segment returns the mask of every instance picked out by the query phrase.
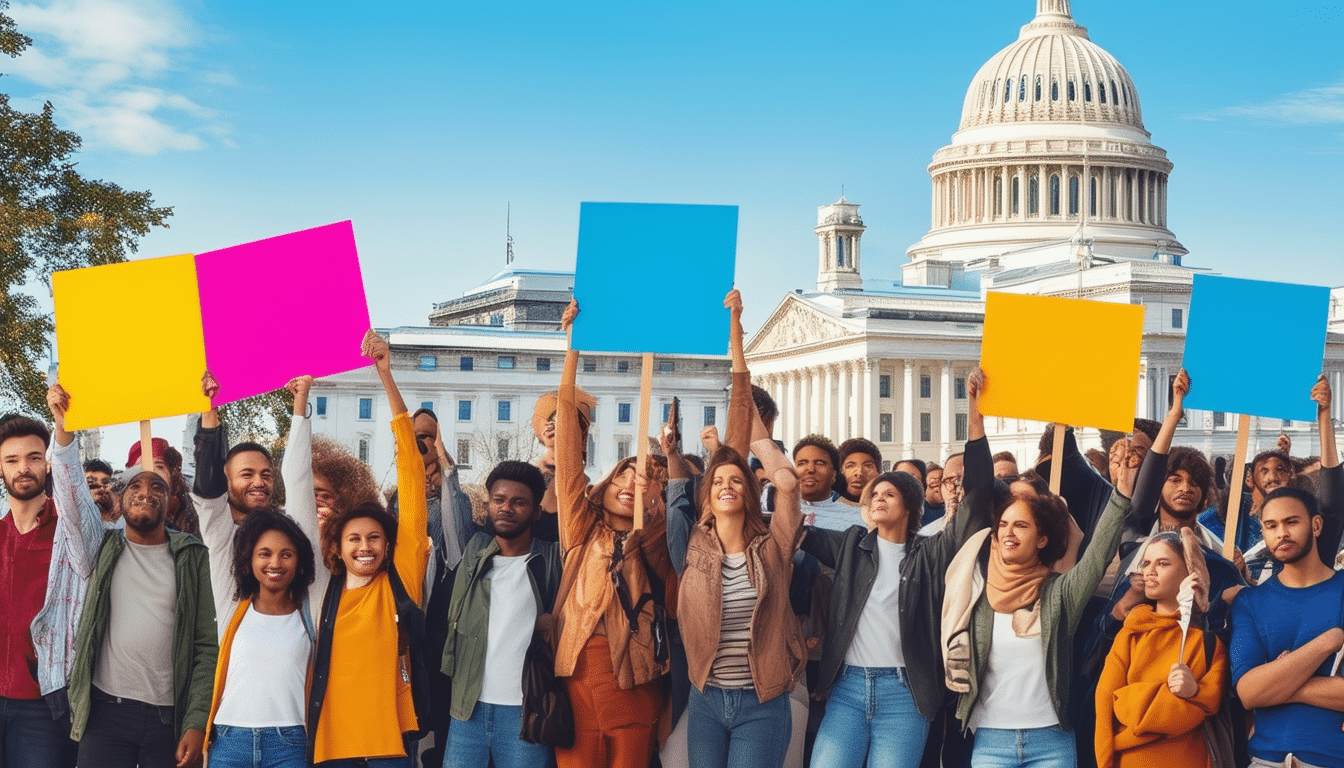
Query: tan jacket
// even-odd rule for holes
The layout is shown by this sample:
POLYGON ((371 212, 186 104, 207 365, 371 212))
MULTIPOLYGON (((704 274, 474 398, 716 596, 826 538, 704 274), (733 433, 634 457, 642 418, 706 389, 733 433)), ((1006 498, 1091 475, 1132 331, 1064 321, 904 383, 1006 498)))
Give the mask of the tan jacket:
MULTIPOLYGON (((807 652, 796 617, 788 600, 794 553, 802 537, 799 496, 795 493, 778 493, 769 533, 756 536, 747 546, 748 576, 759 597, 751 622, 749 660, 755 693, 762 703, 790 690, 806 664, 807 652)), ((690 681, 703 692, 718 650, 721 626, 723 588, 722 569, 723 549, 709 522, 692 527, 678 595, 679 611, 678 622, 687 656, 690 681)), ((675 506, 682 498, 669 498, 669 515, 685 514, 675 506)))
POLYGON ((572 676, 581 650, 602 621, 610 648, 612 667, 620 687, 626 689, 655 680, 670 670, 667 662, 660 664, 655 661, 652 626, 654 611, 653 602, 646 601, 638 617, 638 626, 633 633, 614 586, 610 571, 617 536, 625 536, 621 569, 633 602, 650 589, 644 562, 666 582, 672 580, 672 568, 666 545, 666 526, 662 516, 647 514, 642 531, 617 532, 608 525, 602 515, 591 513, 583 471, 581 436, 572 368, 577 368, 577 353, 571 351, 566 357, 564 382, 559 389, 556 416, 556 466, 555 483, 560 544, 564 557, 564 579, 573 579, 572 587, 562 607, 557 611, 558 641, 556 656, 556 676, 572 676))

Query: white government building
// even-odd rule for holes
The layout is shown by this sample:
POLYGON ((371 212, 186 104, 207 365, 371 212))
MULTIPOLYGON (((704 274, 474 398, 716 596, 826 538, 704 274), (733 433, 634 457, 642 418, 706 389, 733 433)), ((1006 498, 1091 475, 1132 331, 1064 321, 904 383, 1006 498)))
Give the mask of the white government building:
MULTIPOLYGON (((1036 0, 1036 14, 1014 42, 989 59, 968 87, 958 132, 932 159, 931 227, 893 279, 863 278, 860 206, 843 199, 818 209, 819 256, 816 291, 788 293, 746 345, 754 381, 772 393, 782 411, 775 435, 789 444, 813 432, 837 441, 858 435, 876 441, 888 462, 907 456, 936 461, 959 449, 966 432, 965 379, 979 358, 985 292, 994 290, 1140 304, 1146 308, 1137 415, 1160 420, 1181 358, 1193 274, 1202 269, 1184 264, 1187 253, 1167 224, 1167 184, 1173 165, 1144 128, 1138 92, 1126 70, 1073 20, 1067 0, 1036 0)), ((573 273, 506 270, 484 285, 434 308, 429 326, 389 329, 396 369, 408 404, 427 404, 438 412, 450 452, 477 471, 502 458, 532 458, 537 448, 529 424, 534 398, 556 386, 565 346, 558 315, 572 292, 573 273)), ((316 431, 337 439, 383 472, 393 464, 385 403, 376 377, 368 369, 321 380, 314 386, 316 431)), ((603 470, 635 449, 639 356, 585 355, 579 383, 598 400, 589 458, 603 470)), ((654 399, 663 409, 674 393, 683 399, 683 430, 688 439, 724 414, 729 369, 726 359, 659 356, 654 399)), ((1220 413, 1190 412, 1177 442, 1229 455, 1235 443, 1236 419, 1220 413)), ((987 425, 995 450, 1011 450, 1025 463, 1034 459, 1043 423, 990 417, 987 425)), ((1251 447, 1270 447, 1282 430, 1292 435, 1297 456, 1318 452, 1314 424, 1254 418, 1251 447)), ((1334 291, 1325 366, 1336 392, 1344 391, 1344 315, 1334 291)), ((1334 419, 1344 419, 1344 397, 1335 398, 1334 419)), ((1096 430, 1082 431, 1084 445, 1096 444, 1096 430)), ((1030 329, 1023 329, 1024 350, 1029 350, 1030 329)))

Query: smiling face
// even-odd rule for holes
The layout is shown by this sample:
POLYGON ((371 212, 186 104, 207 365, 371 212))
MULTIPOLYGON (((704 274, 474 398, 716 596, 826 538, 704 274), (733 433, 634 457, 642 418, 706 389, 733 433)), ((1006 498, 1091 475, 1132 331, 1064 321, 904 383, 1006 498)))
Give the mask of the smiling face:
POLYGON ((1203 490, 1195 481, 1187 470, 1177 469, 1168 476, 1161 492, 1161 505, 1163 510, 1173 517, 1183 521, 1192 519, 1201 511, 1203 504, 1203 490))
POLYGON ((1138 571, 1144 578, 1144 594, 1146 599, 1159 602, 1172 600, 1176 598, 1182 582, 1189 574, 1182 555, 1178 552, 1166 541, 1154 541, 1147 546, 1140 561, 1138 571))
POLYGON ((633 519, 634 513, 636 469, 631 463, 615 475, 607 485, 603 495, 603 507, 607 513, 621 519, 633 519))
POLYGON ((846 483, 847 494, 851 497, 857 499, 869 482, 880 474, 879 468, 872 456, 863 452, 857 452, 847 455, 843 461, 841 470, 846 483))
POLYGON ((239 452, 229 459, 225 466, 225 472, 229 486, 229 503, 234 510, 244 515, 270 505, 274 489, 274 474, 271 461, 262 453, 248 450, 239 452))
POLYGON ((926 490, 925 497, 927 503, 937 505, 943 503, 942 485, 943 469, 935 469, 929 471, 925 486, 926 490))
POLYGON ((298 559, 297 549, 293 541, 285 534, 278 530, 267 530, 259 537, 252 553, 252 572, 262 590, 275 594, 282 594, 287 592, 296 575, 298 559))
POLYGON ((714 469, 710 490, 710 507, 715 515, 732 516, 741 515, 745 507, 745 499, 747 491, 747 481, 741 469, 734 464, 721 464, 714 469))
POLYGON ((994 538, 1003 560, 1011 564, 1030 564, 1039 560, 1039 552, 1048 542, 1047 537, 1041 534, 1031 509, 1024 501, 1019 500, 1013 502, 1004 512, 998 524, 994 538))
POLYGON ((835 468, 828 452, 816 446, 806 445, 799 449, 795 455, 795 464, 799 479, 800 491, 803 499, 813 502, 825 501, 830 499, 835 479, 835 468))
POLYGON ((314 472, 313 477, 315 502, 320 526, 325 526, 326 521, 338 511, 338 498, 331 483, 324 475, 314 472))
POLYGON ((1310 515, 1309 510, 1297 499, 1282 496, 1265 503, 1261 511, 1261 518, 1264 541, 1272 556, 1281 563, 1293 564, 1316 552, 1315 540, 1322 530, 1323 518, 1310 515))
POLYGON ((48 463, 45 456, 46 447, 42 439, 34 435, 7 438, 0 446, 0 468, 3 472, 3 483, 10 498, 17 501, 29 501, 44 494, 48 467, 48 463))
POLYGON ((373 518, 359 517, 347 521, 343 527, 340 539, 340 555, 348 574, 358 577, 371 578, 382 570, 387 550, 387 537, 382 525, 373 518))
POLYGON ((881 528, 889 528, 902 529, 907 526, 909 518, 909 512, 905 507, 901 495, 893 483, 886 481, 881 481, 873 488, 868 508, 868 515, 872 522, 881 528))

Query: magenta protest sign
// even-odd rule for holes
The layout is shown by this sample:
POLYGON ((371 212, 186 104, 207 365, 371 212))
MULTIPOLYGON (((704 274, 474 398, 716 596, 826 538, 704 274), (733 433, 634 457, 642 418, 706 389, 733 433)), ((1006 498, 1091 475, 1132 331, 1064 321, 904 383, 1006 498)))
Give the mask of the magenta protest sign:
POLYGON ((365 367, 371 362, 360 354, 361 340, 371 326, 351 221, 346 221, 196 255, 196 267, 207 365, 221 385, 216 404, 234 401, 280 388, 297 375, 325 376, 365 367))

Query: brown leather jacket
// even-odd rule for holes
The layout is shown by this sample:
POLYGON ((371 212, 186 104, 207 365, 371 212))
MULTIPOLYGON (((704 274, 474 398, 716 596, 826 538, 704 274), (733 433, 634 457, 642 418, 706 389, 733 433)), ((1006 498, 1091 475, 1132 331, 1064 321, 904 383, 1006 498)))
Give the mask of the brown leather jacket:
MULTIPOLYGON (((788 597, 793 555, 802 537, 800 504, 795 481, 791 493, 780 489, 769 533, 756 536, 747 546, 748 575, 758 594, 758 603, 751 619, 749 662, 756 696, 764 702, 790 690, 806 665, 807 651, 788 597)), ((703 692, 717 654, 720 638, 723 590, 722 569, 723 549, 710 523, 690 525, 690 520, 699 518, 690 495, 693 484, 674 480, 669 487, 667 520, 674 530, 669 533, 669 541, 684 541, 684 531, 675 531, 676 526, 690 526, 678 596, 678 622, 687 656, 690 681, 703 692)))
POLYGON ((620 533, 609 526, 601 513, 592 513, 583 470, 583 450, 574 382, 578 354, 572 351, 567 354, 556 414, 556 464, 555 483, 560 544, 564 557, 564 578, 574 583, 557 617, 559 639, 556 654, 556 675, 564 677, 572 676, 581 650, 602 621, 611 652, 612 667, 620 687, 625 690, 656 679, 669 671, 669 664, 655 661, 652 625, 654 614, 653 602, 646 601, 637 619, 639 625, 633 633, 617 595, 610 572, 617 536, 625 537, 620 568, 633 602, 650 590, 645 563, 666 582, 671 578, 672 567, 666 546, 666 528, 661 515, 646 514, 644 529, 620 533))

